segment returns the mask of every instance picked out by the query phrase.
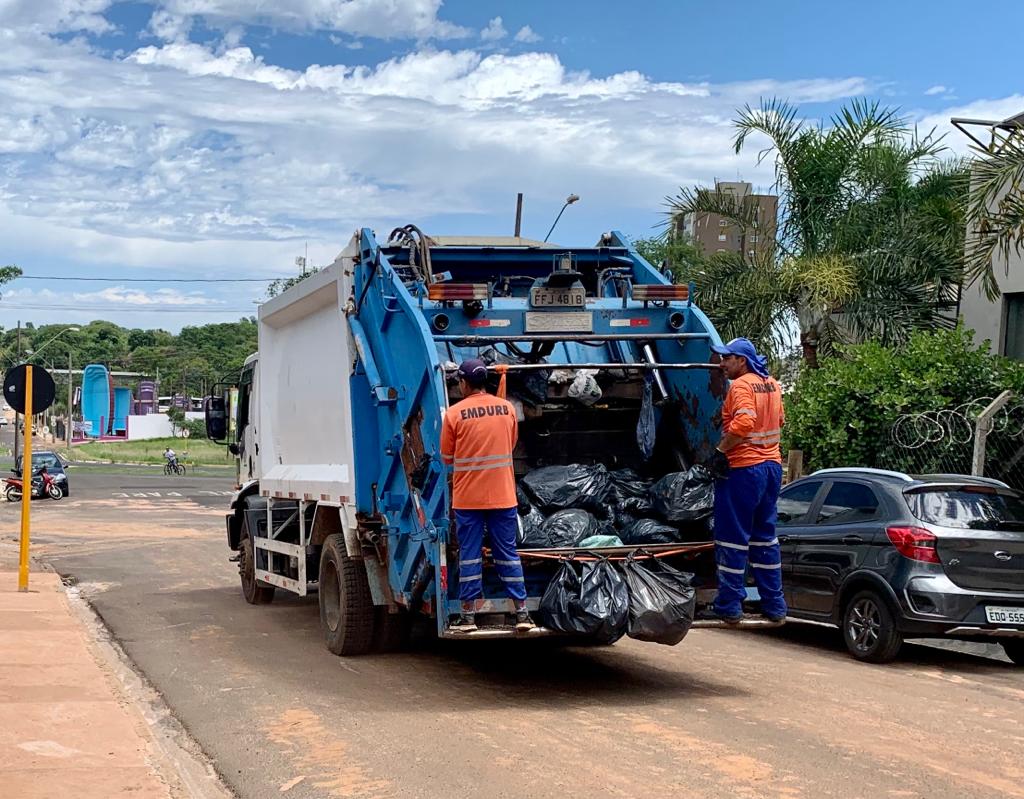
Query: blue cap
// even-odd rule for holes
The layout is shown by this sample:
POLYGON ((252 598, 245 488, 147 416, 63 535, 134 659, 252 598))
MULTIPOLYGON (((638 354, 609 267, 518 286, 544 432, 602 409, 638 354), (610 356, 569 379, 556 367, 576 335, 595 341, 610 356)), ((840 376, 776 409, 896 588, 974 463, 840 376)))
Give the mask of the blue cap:
POLYGON ((741 337, 732 340, 724 345, 711 345, 712 351, 721 355, 730 355, 744 357, 750 370, 762 377, 768 377, 767 362, 767 357, 758 354, 754 345, 749 339, 741 337))
POLYGON ((487 367, 481 359, 471 358, 463 361, 460 365, 457 372, 460 378, 464 379, 472 385, 477 386, 481 386, 486 382, 487 374, 487 367))

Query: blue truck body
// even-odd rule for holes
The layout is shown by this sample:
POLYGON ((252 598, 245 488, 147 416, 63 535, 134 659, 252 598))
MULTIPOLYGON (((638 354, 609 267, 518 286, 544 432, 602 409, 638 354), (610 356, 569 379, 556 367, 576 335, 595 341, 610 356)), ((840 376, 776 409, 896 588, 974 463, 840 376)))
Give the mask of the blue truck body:
MULTIPOLYGON (((725 389, 724 378, 712 360, 710 345, 721 340, 686 288, 673 288, 668 278, 641 257, 622 233, 605 234, 597 246, 586 248, 511 245, 433 245, 426 253, 412 242, 380 246, 371 230, 361 230, 347 319, 358 356, 351 378, 357 507, 361 520, 379 526, 390 592, 400 606, 432 612, 444 636, 448 617, 459 609, 451 557, 450 488, 440 454, 441 417, 451 401, 450 368, 465 358, 498 353, 506 360, 528 362, 541 354, 549 369, 602 365, 606 370, 620 364, 644 365, 624 372, 655 377, 657 429, 675 437, 673 446, 680 465, 702 460, 719 440, 716 422, 725 389), (531 290, 548 282, 586 292, 583 306, 531 306, 531 290)), ((535 603, 551 576, 551 561, 523 559, 528 593, 535 603)), ((493 569, 485 570, 484 609, 502 613, 511 609, 493 569)), ((574 453, 558 446, 558 452, 527 452, 523 465, 568 462, 574 453)), ((636 450, 634 427, 627 422, 620 441, 607 452, 636 450)), ((569 405, 568 416, 584 412, 569 405)), ((628 456, 609 466, 627 464, 628 456)))

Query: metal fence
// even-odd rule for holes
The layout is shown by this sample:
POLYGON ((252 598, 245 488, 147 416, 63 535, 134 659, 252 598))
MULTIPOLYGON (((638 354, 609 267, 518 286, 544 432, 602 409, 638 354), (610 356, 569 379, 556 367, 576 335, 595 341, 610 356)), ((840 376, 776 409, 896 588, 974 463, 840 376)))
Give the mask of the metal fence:
POLYGON ((1000 397, 982 397, 953 408, 906 415, 899 418, 890 431, 891 451, 886 459, 896 469, 913 474, 943 473, 978 474, 1002 480, 1015 488, 1024 490, 1024 400, 1005 391, 1000 397))

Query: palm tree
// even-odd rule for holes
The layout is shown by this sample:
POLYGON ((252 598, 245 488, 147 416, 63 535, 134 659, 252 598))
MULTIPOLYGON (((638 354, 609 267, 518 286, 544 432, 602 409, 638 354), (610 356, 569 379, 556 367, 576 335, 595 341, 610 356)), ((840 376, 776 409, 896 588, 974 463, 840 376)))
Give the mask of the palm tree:
MULTIPOLYGON (((957 212, 963 167, 941 165, 937 158, 944 148, 931 134, 921 137, 890 109, 856 100, 824 125, 809 126, 797 119, 797 109, 782 100, 763 101, 759 109, 744 107, 736 120, 735 150, 739 154, 753 133, 767 136, 771 144, 757 156, 759 163, 773 154, 780 216, 773 231, 774 248, 758 248, 752 257, 739 253, 720 253, 706 260, 692 277, 697 286, 701 303, 724 333, 747 335, 778 356, 786 351, 796 325, 805 362, 816 367, 819 352, 828 353, 844 339, 872 337, 888 341, 903 341, 913 329, 934 324, 953 301, 962 266, 962 249, 956 242, 962 228, 948 228, 957 212)), ((745 231, 757 227, 753 202, 716 189, 688 188, 667 200, 671 219, 683 214, 718 214, 745 231)))
POLYGON ((1009 267, 1009 256, 1012 248, 1019 256, 1024 248, 1024 127, 1016 127, 993 143, 991 148, 984 150, 976 148, 983 155, 974 161, 967 217, 969 225, 965 279, 968 284, 980 280, 984 292, 991 301, 999 297, 999 290, 995 277, 993 260, 997 252, 1009 267))

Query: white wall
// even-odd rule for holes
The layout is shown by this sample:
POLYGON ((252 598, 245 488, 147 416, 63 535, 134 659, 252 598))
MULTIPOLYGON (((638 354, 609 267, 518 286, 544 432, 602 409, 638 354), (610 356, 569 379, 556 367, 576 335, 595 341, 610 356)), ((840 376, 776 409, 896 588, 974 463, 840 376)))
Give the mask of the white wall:
POLYGON ((127 440, 136 440, 172 437, 172 427, 169 417, 165 414, 148 414, 146 415, 129 415, 127 419, 127 440))

